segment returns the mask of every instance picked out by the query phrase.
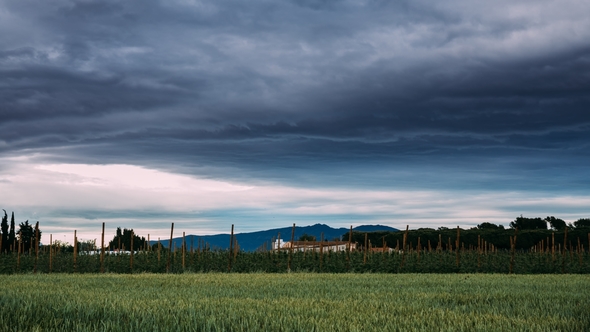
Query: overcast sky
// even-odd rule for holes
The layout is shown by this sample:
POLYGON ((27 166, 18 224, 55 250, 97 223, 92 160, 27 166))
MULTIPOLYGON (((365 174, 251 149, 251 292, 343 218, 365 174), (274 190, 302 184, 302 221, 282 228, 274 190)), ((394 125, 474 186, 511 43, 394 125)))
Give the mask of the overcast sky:
POLYGON ((15 212, 16 222, 39 220, 43 231, 70 242, 74 228, 86 238, 99 238, 102 221, 112 234, 117 226, 132 228, 142 235, 166 237, 171 222, 190 235, 227 232, 234 223, 238 232, 320 223, 336 226, 383 224, 395 227, 470 227, 485 221, 507 225, 517 216, 542 217, 553 215, 571 222, 590 215, 590 6, 589 0, 530 1, 526 0, 370 1, 273 0, 225 1, 151 0, 133 1, 0 0, 0 208, 15 212))

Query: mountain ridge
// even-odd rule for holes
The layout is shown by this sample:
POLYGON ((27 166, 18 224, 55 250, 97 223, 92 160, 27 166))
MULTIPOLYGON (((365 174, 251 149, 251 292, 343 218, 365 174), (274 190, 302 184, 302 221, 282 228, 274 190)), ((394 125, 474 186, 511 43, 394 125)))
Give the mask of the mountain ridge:
MULTIPOLYGON (((263 247, 266 243, 266 248, 270 249, 272 239, 276 239, 280 232, 281 239, 289 241, 291 237, 292 227, 279 228, 250 232, 238 233, 234 234, 241 250, 246 251, 254 251, 263 247)), ((322 232, 325 240, 341 239, 342 236, 349 232, 350 229, 344 228, 333 228, 325 224, 318 224, 306 226, 295 226, 295 240, 305 234, 314 236, 319 242, 322 232)), ((229 248, 230 234, 216 234, 214 235, 189 235, 185 236, 186 245, 189 250, 191 248, 196 249, 206 244, 212 249, 217 249, 224 250, 229 248)), ((367 232, 380 231, 400 231, 397 229, 389 226, 381 225, 361 225, 353 228, 353 231, 367 232)), ((182 237, 177 237, 172 239, 172 246, 175 248, 180 248, 182 244, 182 237)), ((169 240, 161 240, 160 244, 167 249, 169 240)), ((159 241, 150 241, 150 245, 157 244, 159 241)))

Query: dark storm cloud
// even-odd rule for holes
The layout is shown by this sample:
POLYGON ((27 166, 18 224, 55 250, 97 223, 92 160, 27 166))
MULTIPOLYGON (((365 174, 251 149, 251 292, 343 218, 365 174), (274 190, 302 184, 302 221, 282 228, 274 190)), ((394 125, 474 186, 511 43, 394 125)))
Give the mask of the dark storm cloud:
MULTIPOLYGON (((162 167, 194 168, 207 165, 240 169, 257 177, 333 179, 360 169, 383 170, 386 165, 431 174, 435 166, 454 179, 472 171, 475 185, 493 181, 482 175, 488 174, 510 188, 511 174, 533 173, 535 178, 552 177, 566 170, 570 163, 586 163, 590 156, 587 135, 590 125, 590 58, 588 5, 574 2, 509 2, 497 3, 453 1, 435 5, 430 2, 330 1, 134 1, 55 1, 4 2, 0 6, 0 30, 9 32, 0 36, 0 152, 17 154, 27 151, 52 151, 56 158, 90 162, 137 163, 162 167), (530 172, 529 163, 541 168, 530 172)), ((403 180, 403 175, 363 175, 367 182, 388 184, 403 180)), ((574 168, 570 183, 587 183, 588 177, 574 168)))

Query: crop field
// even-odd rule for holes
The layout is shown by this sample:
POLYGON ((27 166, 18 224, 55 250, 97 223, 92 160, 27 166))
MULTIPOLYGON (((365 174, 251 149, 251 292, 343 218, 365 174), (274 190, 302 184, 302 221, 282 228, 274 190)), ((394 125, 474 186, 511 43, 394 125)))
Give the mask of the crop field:
POLYGON ((506 275, 484 274, 328 274, 306 273, 270 274, 185 273, 181 274, 23 274, 0 276, 0 331, 286 331, 565 331, 587 331, 590 327, 590 277, 583 275, 506 275))

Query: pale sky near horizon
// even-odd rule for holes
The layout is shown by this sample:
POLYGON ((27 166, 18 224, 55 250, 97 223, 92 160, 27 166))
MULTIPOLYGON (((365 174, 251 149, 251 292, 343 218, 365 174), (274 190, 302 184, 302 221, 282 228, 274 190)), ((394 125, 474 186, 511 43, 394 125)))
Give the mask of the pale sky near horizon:
POLYGON ((589 1, 398 1, 394 2, 345 0, 251 1, 146 0, 141 2, 101 0, 0 1, 0 208, 15 213, 16 221, 40 221, 44 234, 70 242, 74 228, 84 240, 98 238, 104 221, 110 237, 117 227, 134 228, 140 235, 167 238, 172 221, 178 235, 227 233, 233 223, 237 232, 322 223, 335 227, 377 223, 399 228, 474 226, 484 221, 507 225, 517 216, 542 217, 553 215, 569 222, 590 217, 590 7, 589 1))

